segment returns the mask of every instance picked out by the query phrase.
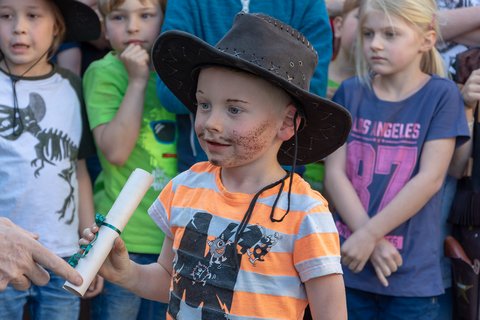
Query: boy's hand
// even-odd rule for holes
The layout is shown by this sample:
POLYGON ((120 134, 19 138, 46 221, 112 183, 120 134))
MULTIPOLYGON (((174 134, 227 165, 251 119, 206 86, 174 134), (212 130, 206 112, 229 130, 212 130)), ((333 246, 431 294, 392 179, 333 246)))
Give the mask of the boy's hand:
POLYGON ((357 273, 362 271, 364 267, 370 256, 375 248, 376 242, 375 238, 364 228, 361 228, 351 234, 351 235, 343 244, 341 248, 342 263, 346 266, 353 272, 357 273))
POLYGON ((133 81, 137 80, 142 81, 146 84, 149 78, 149 71, 150 73, 149 63, 150 59, 147 51, 139 45, 135 44, 129 44, 120 55, 119 58, 123 63, 127 71, 129 77, 129 81, 133 81))
POLYGON ((87 290, 83 298, 90 298, 94 297, 100 293, 103 289, 104 284, 104 280, 103 277, 102 277, 97 274, 95 278, 87 290))
POLYGON ((388 281, 386 278, 398 270, 398 267, 402 266, 403 261, 401 256, 397 249, 386 239, 382 239, 377 243, 373 252, 370 258, 370 260, 375 270, 377 277, 382 284, 386 287, 388 286, 388 281))
MULTIPOLYGON (((123 241, 119 236, 115 240, 113 247, 99 271, 99 275, 111 282, 121 285, 127 282, 131 278, 130 274, 132 267, 126 247, 123 241)), ((79 240, 80 245, 87 245, 95 239, 95 234, 98 232, 99 228, 95 223, 92 227, 86 228, 83 232, 83 237, 79 240)))

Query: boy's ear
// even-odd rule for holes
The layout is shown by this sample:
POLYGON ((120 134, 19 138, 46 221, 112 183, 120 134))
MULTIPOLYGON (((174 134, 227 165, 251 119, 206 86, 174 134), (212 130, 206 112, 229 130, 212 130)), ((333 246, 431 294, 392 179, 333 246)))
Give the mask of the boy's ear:
POLYGON ((423 52, 427 52, 431 50, 435 45, 436 44, 437 36, 436 32, 434 30, 430 30, 426 32, 423 37, 423 42, 420 48, 420 51, 423 52))
MULTIPOLYGON (((286 108, 285 115, 283 119, 282 125, 279 130, 278 135, 278 136, 282 141, 286 141, 293 137, 294 133, 294 127, 293 123, 295 115, 297 111, 297 109, 294 104, 290 102, 286 108)), ((297 132, 301 122, 301 117, 297 117, 296 122, 297 132)))

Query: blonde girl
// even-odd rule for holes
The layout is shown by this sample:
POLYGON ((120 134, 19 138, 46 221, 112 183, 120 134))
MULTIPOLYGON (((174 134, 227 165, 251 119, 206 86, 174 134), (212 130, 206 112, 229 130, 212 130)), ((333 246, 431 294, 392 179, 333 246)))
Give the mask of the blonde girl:
POLYGON ((440 57, 435 48, 438 32, 435 1, 429 0, 367 0, 362 3, 359 13, 359 27, 356 66, 358 76, 344 81, 332 99, 348 108, 352 116, 353 126, 346 144, 326 159, 326 189, 338 213, 337 227, 341 236, 349 319, 434 319, 438 312, 437 296, 444 292, 439 261, 439 252, 441 197, 440 192, 455 146, 467 140, 468 132, 461 95, 453 82, 442 77, 444 73, 440 57))

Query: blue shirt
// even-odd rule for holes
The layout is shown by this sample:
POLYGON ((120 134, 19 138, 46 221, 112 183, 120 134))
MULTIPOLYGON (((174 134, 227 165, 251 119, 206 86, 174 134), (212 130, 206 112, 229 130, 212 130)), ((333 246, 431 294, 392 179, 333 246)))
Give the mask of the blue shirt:
MULTIPOLYGON (((332 34, 325 4, 323 0, 279 0, 265 1, 255 0, 249 2, 248 9, 250 13, 263 13, 276 18, 290 25, 300 31, 312 44, 319 54, 319 60, 318 65, 310 85, 310 91, 318 95, 324 96, 326 91, 328 72, 328 65, 330 61, 332 52, 332 34)), ((195 35, 212 45, 216 44, 231 27, 236 14, 242 10, 242 1, 222 0, 199 1, 195 0, 176 0, 168 3, 163 25, 162 31, 173 30, 181 30, 195 35)), ((179 173, 184 171, 197 162, 207 160, 206 156, 200 147, 193 131, 193 119, 188 110, 170 91, 161 80, 158 80, 157 92, 163 106, 169 111, 177 114, 178 132, 177 156, 179 173)))
MULTIPOLYGON (((346 167, 347 175, 370 218, 384 208, 418 172, 424 144, 428 141, 456 137, 458 144, 467 140, 469 135, 462 98, 458 89, 452 81, 433 75, 430 80, 418 91, 403 101, 393 102, 380 100, 371 89, 361 84, 357 77, 345 80, 332 99, 348 109, 352 116, 352 129, 347 140, 347 160, 346 167)), ((345 267, 344 276, 347 287, 383 295, 413 297, 435 296, 444 293, 439 258, 441 253, 438 245, 441 227, 441 192, 437 192, 418 213, 385 236, 400 252, 404 264, 388 278, 389 286, 384 288, 379 281, 369 261, 362 272, 355 274, 345 267)), ((339 217, 337 224, 342 242, 350 235, 348 228, 339 217)))

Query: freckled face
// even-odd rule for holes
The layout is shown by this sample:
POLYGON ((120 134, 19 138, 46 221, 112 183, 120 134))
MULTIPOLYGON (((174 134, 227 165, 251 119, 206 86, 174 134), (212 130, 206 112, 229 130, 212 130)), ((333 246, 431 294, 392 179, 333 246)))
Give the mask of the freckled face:
POLYGON ((201 70, 199 77, 196 96, 198 105, 196 114, 195 129, 201 145, 211 162, 215 165, 231 168, 254 164, 269 166, 276 162, 278 149, 282 142, 278 137, 278 132, 282 125, 289 99, 285 93, 264 80, 246 73, 218 67, 210 67, 201 70))

